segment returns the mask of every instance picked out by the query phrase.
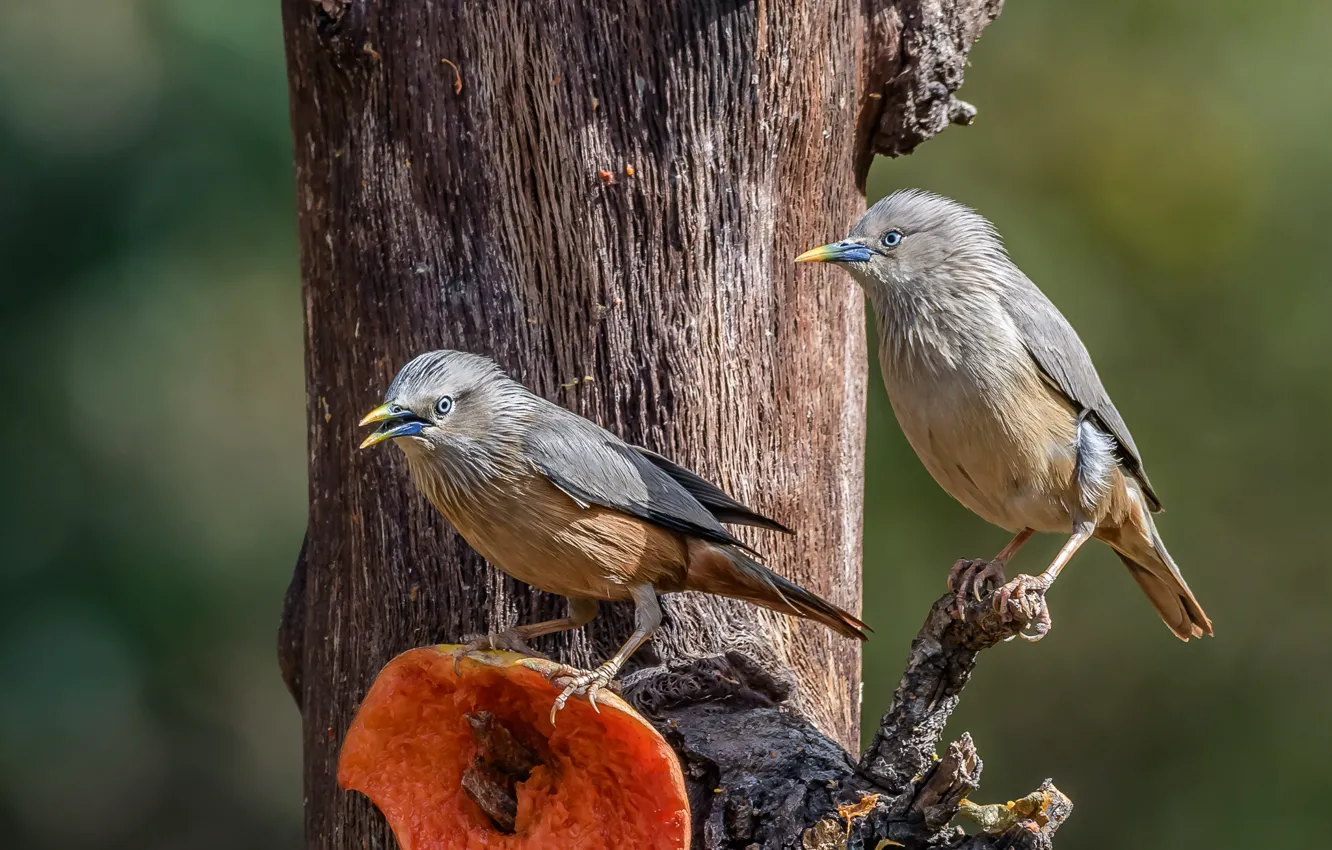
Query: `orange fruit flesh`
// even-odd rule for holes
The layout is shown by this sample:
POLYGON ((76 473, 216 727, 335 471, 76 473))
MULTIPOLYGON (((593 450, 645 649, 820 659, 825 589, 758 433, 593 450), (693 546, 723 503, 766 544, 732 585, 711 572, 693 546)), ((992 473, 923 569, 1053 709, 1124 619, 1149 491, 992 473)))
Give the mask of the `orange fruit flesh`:
POLYGON ((598 695, 599 714, 583 698, 572 698, 551 726, 548 713, 559 690, 541 673, 551 664, 510 653, 490 652, 467 658, 455 676, 450 646, 415 649, 396 657, 379 675, 358 712, 342 746, 338 775, 340 786, 364 793, 381 809, 403 850, 473 850, 477 848, 613 848, 663 850, 689 847, 689 807, 677 758, 658 732, 615 695, 598 695), (462 776, 479 752, 465 715, 487 711, 542 761, 516 788, 518 806, 514 835, 501 832, 462 789, 462 776))

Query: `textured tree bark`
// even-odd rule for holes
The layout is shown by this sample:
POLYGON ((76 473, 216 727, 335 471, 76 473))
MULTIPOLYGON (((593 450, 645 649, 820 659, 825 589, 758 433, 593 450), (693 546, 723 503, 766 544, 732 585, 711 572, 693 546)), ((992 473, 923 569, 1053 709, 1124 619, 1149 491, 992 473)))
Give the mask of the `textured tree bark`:
MULTIPOLYGON (((751 533, 775 570, 855 612, 859 607, 865 360, 862 296, 839 279, 796 281, 793 255, 840 232, 864 210, 863 182, 874 151, 898 154, 972 112, 954 98, 966 49, 1000 7, 997 0, 778 3, 701 0, 616 0, 582 3, 284 0, 305 308, 311 519, 285 609, 280 648, 283 672, 304 717, 307 838, 310 847, 392 847, 385 825, 365 799, 338 791, 333 778, 341 738, 376 671, 400 650, 556 615, 564 605, 488 568, 411 488, 396 452, 357 453, 356 419, 377 402, 396 369, 420 351, 448 347, 488 353, 525 384, 617 433, 695 468, 752 506, 800 530, 793 540, 751 533)), ((732 601, 684 595, 666 598, 667 624, 635 660, 641 668, 737 650, 765 671, 792 671, 793 706, 831 746, 851 747, 858 737, 859 647, 821 628, 732 601)), ((552 656, 583 667, 605 658, 631 630, 628 609, 603 605, 603 616, 581 632, 544 641, 552 656)))

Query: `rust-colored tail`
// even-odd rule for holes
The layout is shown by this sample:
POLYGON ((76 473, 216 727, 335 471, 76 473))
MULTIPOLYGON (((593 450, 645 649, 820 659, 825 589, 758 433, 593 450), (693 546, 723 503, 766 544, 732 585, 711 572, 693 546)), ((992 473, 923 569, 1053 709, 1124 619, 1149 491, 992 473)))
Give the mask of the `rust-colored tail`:
POLYGON ((1184 641, 1214 634, 1212 624, 1189 588, 1173 559, 1166 549, 1151 519, 1147 517, 1145 530, 1130 525, 1102 538, 1114 549, 1155 608, 1163 621, 1177 637, 1184 641))
POLYGON ((773 572, 734 547, 691 541, 689 568, 685 588, 744 600, 778 612, 788 613, 819 622, 842 635, 864 641, 868 639, 868 627, 856 617, 809 591, 773 572))

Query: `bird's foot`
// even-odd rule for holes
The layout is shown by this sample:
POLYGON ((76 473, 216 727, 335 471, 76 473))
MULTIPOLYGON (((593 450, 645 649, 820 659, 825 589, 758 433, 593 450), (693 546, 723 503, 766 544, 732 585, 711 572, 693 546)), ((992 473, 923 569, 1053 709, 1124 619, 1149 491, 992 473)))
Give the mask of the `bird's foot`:
POLYGON ((1004 620, 1024 623, 1024 631, 1019 633, 1023 639, 1032 642, 1041 640, 1051 628, 1052 621, 1045 595, 1052 582, 1049 578, 1022 574, 1001 586, 994 592, 994 608, 1004 620))
POLYGON ((949 574, 948 588, 955 593, 952 614, 958 620, 964 619, 968 594, 980 600, 982 590, 988 584, 994 587, 1002 586, 1006 580, 1003 563, 999 561, 980 559, 963 559, 956 562, 949 574))
POLYGON ((591 671, 585 671, 569 667, 565 667, 555 671, 549 677, 553 684, 563 687, 563 691, 556 699, 552 707, 550 715, 551 725, 555 724, 556 715, 565 705, 570 697, 576 695, 586 695, 593 709, 599 712, 596 699, 597 693, 603 689, 619 690, 613 684, 613 680, 618 670, 617 666, 608 662, 591 671))
POLYGON ((526 643, 518 629, 510 629, 503 632, 485 635, 472 639, 452 652, 455 675, 459 672, 459 666, 462 659, 480 650, 504 650, 539 658, 547 658, 547 656, 535 650, 526 643))

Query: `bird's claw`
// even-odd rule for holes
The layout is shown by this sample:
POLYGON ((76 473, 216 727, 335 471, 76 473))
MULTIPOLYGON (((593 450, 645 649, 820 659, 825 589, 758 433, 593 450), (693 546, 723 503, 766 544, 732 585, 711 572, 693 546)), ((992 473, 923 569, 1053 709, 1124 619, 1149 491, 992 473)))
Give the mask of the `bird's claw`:
POLYGON ((612 665, 604 664, 592 671, 580 671, 573 668, 563 668, 557 671, 550 677, 550 681, 557 686, 563 685, 563 691, 555 700, 550 713, 550 721, 553 727, 558 712, 564 707, 571 696, 585 694, 593 710, 599 713, 596 695, 603 689, 615 690, 612 681, 617 671, 612 665))
POLYGON ((954 592, 954 604, 950 613, 958 620, 964 619, 968 595, 980 600, 982 590, 987 584, 997 587, 1003 585, 1006 579, 1002 562, 980 559, 961 559, 955 563, 949 574, 948 583, 949 589, 954 592))
POLYGON ((472 639, 452 652, 455 675, 459 673, 461 660, 476 652, 484 650, 502 650, 515 652, 532 657, 543 658, 548 657, 529 646, 516 630, 512 630, 485 635, 472 639))
POLYGON ((1051 583, 1047 578, 1020 575, 996 589, 994 596, 994 608, 1004 620, 1024 623, 1024 630, 1018 633, 1023 639, 1032 642, 1040 641, 1052 627, 1052 621, 1045 595, 1051 583))

